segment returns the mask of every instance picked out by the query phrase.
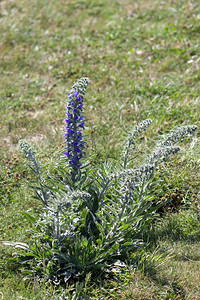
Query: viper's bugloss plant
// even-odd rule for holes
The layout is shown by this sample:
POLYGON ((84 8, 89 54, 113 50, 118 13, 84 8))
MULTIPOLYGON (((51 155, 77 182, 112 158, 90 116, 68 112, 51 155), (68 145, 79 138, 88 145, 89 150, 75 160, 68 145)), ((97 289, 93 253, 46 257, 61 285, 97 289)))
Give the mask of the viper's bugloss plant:
POLYGON ((183 126, 164 137, 139 167, 131 167, 132 156, 130 157, 132 150, 136 151, 135 145, 139 136, 151 125, 152 120, 148 119, 143 121, 128 134, 122 156, 117 164, 113 164, 109 161, 105 162, 102 167, 93 170, 89 160, 84 169, 84 180, 79 180, 82 170, 81 161, 84 156, 85 142, 83 136, 84 125, 83 102, 89 80, 82 77, 72 88, 68 96, 65 133, 65 163, 63 167, 63 159, 59 158, 62 166, 58 163, 52 173, 42 179, 41 168, 37 162, 35 153, 26 141, 21 141, 20 146, 29 161, 29 166, 36 176, 35 188, 37 197, 44 203, 44 210, 37 220, 28 214, 24 214, 28 219, 33 221, 33 238, 29 245, 23 246, 23 250, 19 251, 18 261, 29 267, 29 272, 32 276, 49 280, 58 285, 65 284, 70 281, 82 280, 90 273, 94 276, 107 272, 111 272, 113 266, 124 267, 127 262, 134 267, 141 265, 137 260, 141 255, 134 255, 144 247, 143 235, 152 221, 158 208, 166 203, 156 205, 151 190, 151 181, 157 170, 158 164, 164 162, 180 150, 177 142, 197 132, 197 126, 183 126), (66 180, 67 175, 72 180, 66 180))

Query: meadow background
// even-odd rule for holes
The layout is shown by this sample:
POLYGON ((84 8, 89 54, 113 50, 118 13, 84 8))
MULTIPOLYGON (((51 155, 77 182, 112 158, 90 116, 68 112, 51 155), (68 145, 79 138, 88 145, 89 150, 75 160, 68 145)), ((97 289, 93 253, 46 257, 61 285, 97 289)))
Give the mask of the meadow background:
MULTIPOLYGON (((133 1, 123 0, 113 1, 99 0, 58 0, 54 1, 40 0, 0 0, 0 86, 0 158, 0 239, 5 240, 26 242, 29 237, 27 229, 30 225, 20 212, 38 208, 38 202, 33 199, 27 183, 32 178, 18 147, 19 140, 25 138, 37 148, 42 160, 50 163, 64 142, 64 126, 65 106, 68 92, 75 81, 85 75, 91 80, 85 102, 85 111, 87 115, 86 132, 88 136, 87 153, 97 164, 108 158, 118 158, 120 146, 130 127, 147 118, 153 119, 153 124, 143 138, 149 147, 153 144, 152 139, 180 125, 194 124, 199 126, 200 121, 200 8, 198 0, 189 1, 183 0, 140 0, 133 1)), ((157 268, 156 272, 141 273, 131 271, 115 280, 99 284, 98 288, 87 287, 92 299, 119 299, 200 299, 200 241, 199 161, 200 157, 199 137, 191 142, 185 143, 180 154, 159 171, 158 177, 163 181, 157 187, 156 193, 157 201, 170 199, 174 202, 156 223, 153 235, 149 234, 149 238, 155 245, 153 251, 170 252, 175 256, 157 268)), ((6 257, 14 255, 12 248, 0 246, 0 298, 5 299, 60 299, 56 291, 47 285, 29 281, 24 282, 20 270, 4 264, 6 257)), ((146 147, 140 151, 147 152, 146 147)))

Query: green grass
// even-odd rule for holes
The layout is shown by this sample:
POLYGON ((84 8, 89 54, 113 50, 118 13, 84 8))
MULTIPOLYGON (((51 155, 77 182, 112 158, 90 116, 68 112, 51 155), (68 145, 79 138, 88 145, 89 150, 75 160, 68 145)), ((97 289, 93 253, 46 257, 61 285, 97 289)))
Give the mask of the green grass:
MULTIPOLYGON (((146 118, 153 118, 153 124, 144 137, 148 146, 153 146, 151 136, 155 137, 178 125, 189 124, 200 124, 199 84, 200 74, 199 64, 200 50, 199 38, 200 28, 199 6, 198 0, 190 2, 183 0, 167 1, 151 0, 132 1, 78 0, 55 1, 39 0, 24 0, 10 1, 1 0, 0 5, 0 79, 1 83, 0 96, 0 156, 1 178, 0 205, 0 239, 25 242, 30 236, 26 231, 29 225, 20 212, 32 209, 38 210, 38 203, 32 198, 26 184, 31 178, 18 147, 18 140, 25 138, 39 149, 42 159, 50 162, 54 154, 63 144, 63 135, 66 95, 73 82, 83 76, 88 76, 91 80, 85 105, 87 116, 86 133, 89 137, 87 145, 87 154, 93 157, 98 163, 107 158, 117 157, 120 153, 120 145, 131 126, 146 118)), ((163 220, 163 226, 166 230, 175 227, 175 237, 158 230, 160 237, 156 242, 163 249, 173 249, 178 258, 171 259, 158 271, 156 276, 146 275, 136 275, 132 270, 117 282, 108 281, 96 293, 88 288, 93 298, 104 294, 106 298, 140 299, 200 299, 199 276, 199 223, 194 211, 186 212, 194 200, 199 201, 199 164, 200 154, 198 142, 192 147, 188 142, 181 154, 168 164, 167 168, 159 170, 162 183, 156 184, 157 200, 176 194, 176 199, 181 196, 182 211, 163 220), (188 222, 193 230, 184 231, 188 222)), ((56 292, 32 282, 22 282, 22 275, 18 269, 8 269, 2 265, 0 291, 5 299, 50 299, 56 292)), ((13 249, 1 248, 1 262, 13 253, 13 249)))

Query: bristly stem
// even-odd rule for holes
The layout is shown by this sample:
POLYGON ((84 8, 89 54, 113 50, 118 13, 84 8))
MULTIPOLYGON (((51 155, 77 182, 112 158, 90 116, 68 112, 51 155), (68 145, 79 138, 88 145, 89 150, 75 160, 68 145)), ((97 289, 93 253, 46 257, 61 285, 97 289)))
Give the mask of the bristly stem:
POLYGON ((135 142, 130 140, 132 139, 129 138, 127 143, 125 147, 124 153, 124 157, 123 168, 126 169, 128 163, 129 153, 133 150, 133 146, 131 149, 131 145, 135 144, 133 143, 135 142))

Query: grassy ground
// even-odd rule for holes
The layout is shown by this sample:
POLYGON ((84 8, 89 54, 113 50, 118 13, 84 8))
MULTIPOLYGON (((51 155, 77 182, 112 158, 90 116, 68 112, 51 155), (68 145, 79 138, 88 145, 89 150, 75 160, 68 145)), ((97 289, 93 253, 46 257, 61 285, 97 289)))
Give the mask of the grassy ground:
MULTIPOLYGON (((0 0, 0 29, 1 33, 0 50, 0 110, 0 154, 1 160, 0 189, 0 238, 4 240, 26 241, 29 234, 25 230, 29 225, 19 212, 38 207, 38 203, 32 199, 25 182, 31 178, 18 148, 18 140, 25 138, 36 146, 41 154, 41 158, 49 162, 58 148, 62 147, 66 96, 73 82, 83 76, 88 76, 91 81, 86 100, 85 109, 88 118, 86 132, 90 138, 87 145, 87 153, 98 162, 106 158, 120 155, 120 143, 131 126, 146 118, 153 118, 153 124, 146 136, 148 146, 152 146, 152 139, 178 125, 189 124, 200 124, 199 82, 200 76, 200 47, 199 38, 200 28, 199 1, 173 0, 140 0, 135 1, 121 0, 117 1, 95 0, 58 0, 54 1, 40 0, 12 0, 6 1, 0 0)), ((178 202, 182 201, 182 208, 178 214, 170 214, 156 229, 156 244, 160 246, 160 251, 172 250, 177 256, 168 260, 164 266, 160 266, 156 274, 141 275, 130 270, 122 281, 109 282, 96 292, 91 292, 94 298, 102 296, 112 299, 194 299, 200 299, 199 272, 200 255, 199 250, 200 224, 199 217, 199 167, 200 151, 197 141, 186 145, 182 153, 169 163, 167 169, 160 170, 160 175, 163 180, 162 186, 158 186, 160 199, 167 194, 178 202)), ((19 271, 2 267, 0 287, 0 295, 4 299, 48 299, 56 297, 55 291, 32 282, 26 283, 21 280, 22 276, 19 271)), ((6 256, 12 255, 12 249, 1 247, 1 263, 6 256)))

